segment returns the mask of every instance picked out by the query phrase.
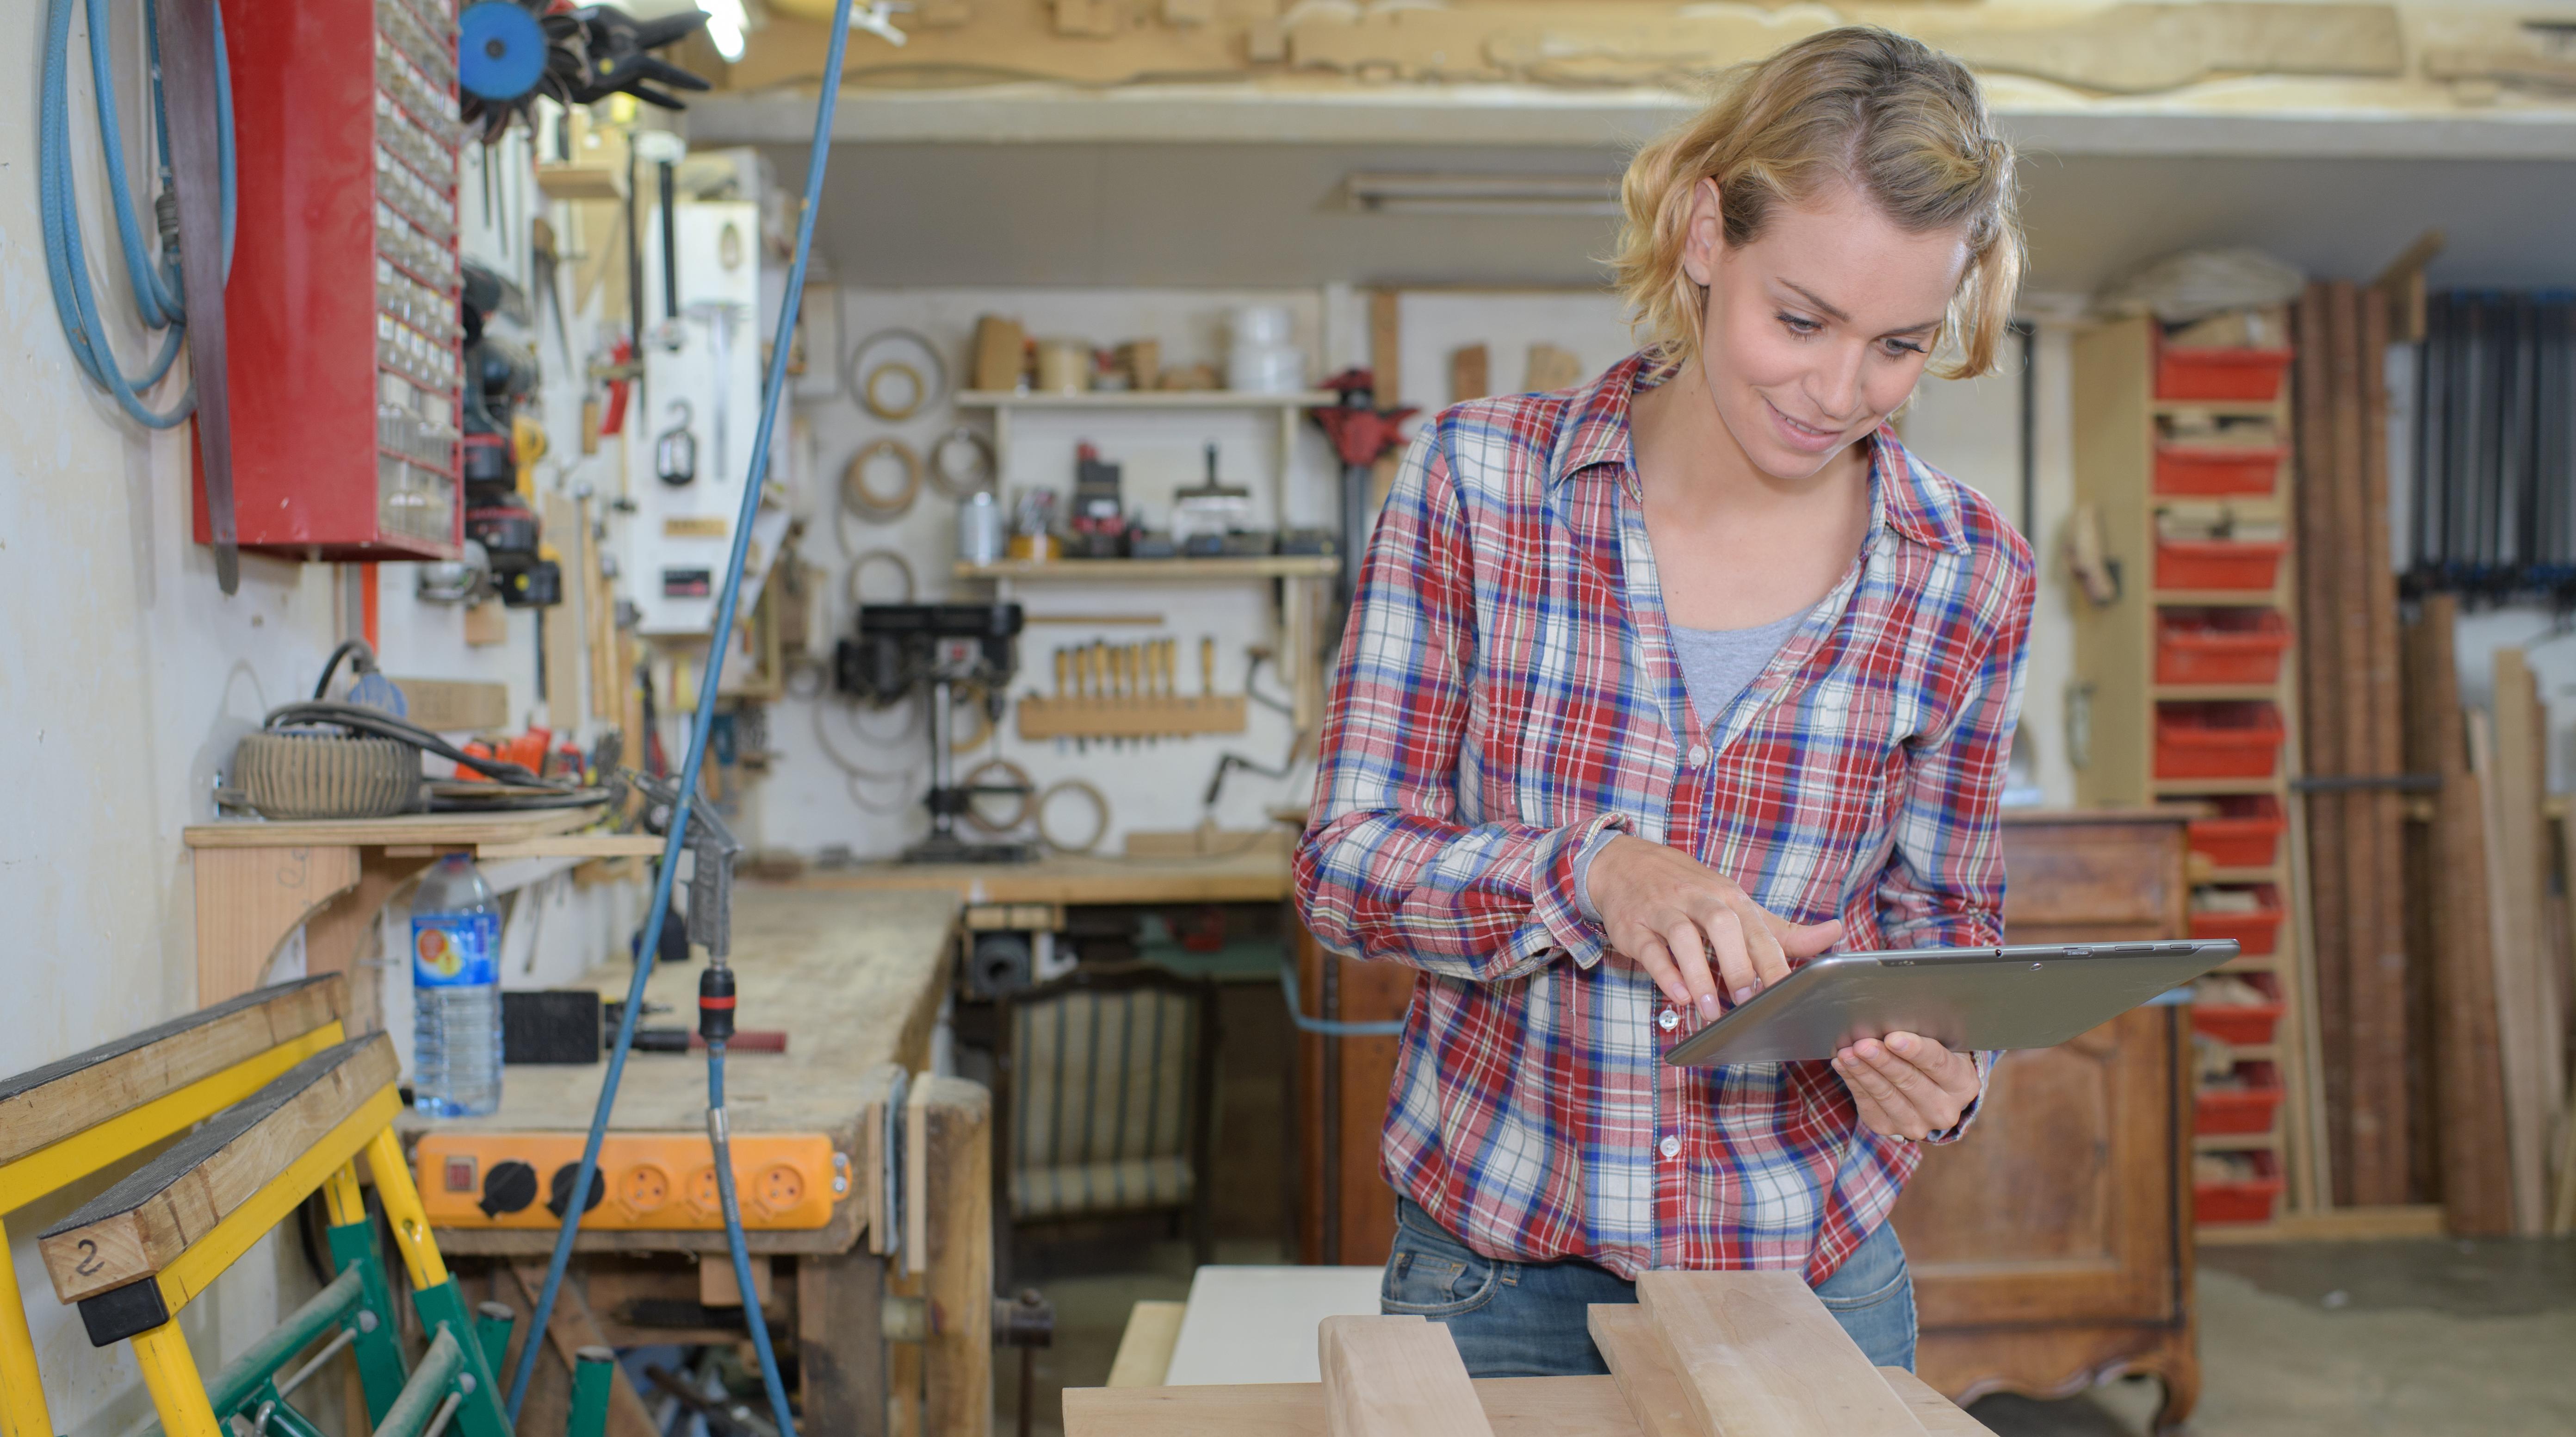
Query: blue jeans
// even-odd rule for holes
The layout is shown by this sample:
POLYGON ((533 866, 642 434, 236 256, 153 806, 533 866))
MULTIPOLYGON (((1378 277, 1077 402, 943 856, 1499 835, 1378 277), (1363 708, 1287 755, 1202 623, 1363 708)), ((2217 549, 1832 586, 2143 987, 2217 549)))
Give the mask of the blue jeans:
MULTIPOLYGON (((1471 1376, 1478 1378, 1602 1374, 1608 1370, 1587 1332, 1587 1305, 1636 1302, 1633 1283, 1581 1258, 1537 1263, 1492 1260, 1476 1254, 1409 1199, 1398 1196, 1398 1228, 1380 1289, 1382 1313, 1419 1315, 1447 1325, 1471 1376)), ((1891 1226, 1882 1223, 1815 1292, 1874 1365, 1914 1368, 1917 1311, 1903 1249, 1891 1226)))

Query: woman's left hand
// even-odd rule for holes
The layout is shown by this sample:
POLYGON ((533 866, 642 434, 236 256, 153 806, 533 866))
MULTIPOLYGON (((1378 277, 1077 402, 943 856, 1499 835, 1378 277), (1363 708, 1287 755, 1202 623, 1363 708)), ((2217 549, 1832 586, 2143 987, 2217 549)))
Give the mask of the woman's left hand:
POLYGON ((1981 1090, 1975 1061, 1935 1040, 1912 1033, 1895 1032, 1882 1039, 1865 1039, 1837 1051, 1832 1063, 1856 1099, 1860 1118, 1873 1132, 1916 1141, 1953 1127, 1981 1090))

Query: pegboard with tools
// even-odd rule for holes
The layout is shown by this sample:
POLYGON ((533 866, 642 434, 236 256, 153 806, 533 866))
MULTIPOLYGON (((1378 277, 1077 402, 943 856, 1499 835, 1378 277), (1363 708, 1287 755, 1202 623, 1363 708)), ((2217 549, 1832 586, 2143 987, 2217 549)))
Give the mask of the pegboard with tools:
POLYGON ((1104 641, 1054 650, 1055 694, 1025 694, 1018 704, 1018 733, 1023 740, 1142 740, 1244 732, 1246 725, 1247 695, 1218 693, 1215 688, 1216 641, 1202 637, 1199 648, 1199 694, 1184 696, 1177 689, 1178 640, 1164 638, 1117 646, 1104 641))

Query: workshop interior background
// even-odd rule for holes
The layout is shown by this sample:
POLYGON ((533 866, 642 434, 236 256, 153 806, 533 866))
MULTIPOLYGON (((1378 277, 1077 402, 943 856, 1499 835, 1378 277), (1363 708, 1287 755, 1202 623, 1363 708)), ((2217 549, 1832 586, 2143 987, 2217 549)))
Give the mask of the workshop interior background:
MULTIPOLYGON (((2277 848, 2191 871, 2188 923, 2278 946, 2222 997, 2280 1024, 2194 1053, 2215 1113, 2182 1179, 2224 1199, 2200 1212, 2202 1431, 2576 1431, 2563 1355, 2576 1340, 2576 1147, 2568 1111, 2576 770, 2576 378, 2576 3, 1963 0, 1847 5, 1564 0, 921 0, 854 34, 779 432, 703 794, 745 846, 749 886, 859 883, 928 834, 933 744, 953 746, 967 840, 1156 866, 1284 861, 1309 795, 1343 525, 1344 459, 1315 421, 1334 375, 1373 370, 1375 406, 1416 408, 1590 378, 1632 344, 1603 272, 1626 155, 1690 109, 1702 75, 1843 20, 1888 24, 1967 59, 2021 152, 2031 264, 2006 373, 1925 386, 1898 424, 1918 453, 1997 502, 2044 564, 2011 801, 2033 811, 2185 804, 2202 820, 2252 817, 2277 848), (1014 673, 931 726, 927 685, 872 685, 858 607, 1003 596, 1025 606, 1014 673), (2295 555, 2251 586, 2287 624, 2271 667, 2197 686, 2158 674, 2150 589, 2182 630, 2241 638, 2244 601, 2151 573, 2214 542, 2295 555), (2173 354, 2296 351, 2272 386, 2156 409, 2147 330, 2173 354), (2156 441, 2269 454, 2250 486, 2167 506, 2144 485, 2156 441), (2158 766, 2251 706, 2287 724, 2253 769, 2193 784, 2158 766), (1081 455, 1112 467, 1121 518, 1182 556, 1092 560, 1081 455), (1066 569, 1199 555, 1207 578, 1066 569), (2353 405, 2300 387, 2337 345, 2353 405), (1220 698, 1139 729, 1120 702, 1220 698), (2384 346, 2312 325, 2370 305, 2384 346), (2444 975, 2487 969, 2482 1026, 2444 975)), ((0 0, 18 84, 0 119, 0 678, 13 815, 0 829, 0 907, 17 933, 0 1071, 28 1070, 199 1007, 200 893, 186 827, 242 818, 235 747, 361 636, 390 677, 453 683, 468 735, 678 765, 789 260, 829 6, 814 0, 719 0, 667 59, 713 84, 681 110, 550 101, 455 146, 454 252, 495 283, 477 327, 517 356, 498 430, 543 544, 460 564, 471 432, 404 428, 456 524, 426 548, 246 540, 231 593, 197 530, 193 427, 144 429, 83 373, 56 318, 38 109, 50 11, 70 9, 63 167, 104 329, 129 370, 163 341, 139 320, 116 241, 88 48, 102 51, 127 177, 148 201, 154 156, 143 6, 0 0), (513 575, 545 561, 555 603, 524 603, 513 575), (666 159, 679 222, 665 241, 655 185, 666 159)), ((1280 903, 1131 898, 965 934, 925 1065, 991 1082, 992 991, 1142 957, 1221 981, 1216 1251, 1229 1264, 1317 1261, 1320 1137, 1277 976, 1299 945, 1280 903)), ((1043 1426, 1061 1388, 1102 1383, 1135 1299, 1186 1296, 1191 1243, 1162 1215, 1029 1232, 1003 1247, 1057 1313, 1034 1391, 1043 1426)), ((529 862, 506 892, 505 988, 550 989, 626 956, 650 894, 643 859, 529 862)), ((59 1429, 107 1437, 153 1420, 138 1368, 39 1288, 36 1237, 95 1186, 8 1215, 37 1358, 59 1429)), ((281 1233, 234 1267, 183 1319, 209 1372, 313 1290, 305 1256, 281 1233)), ((1997 1431, 2135 1431, 2153 1404, 2120 1383, 1981 1403, 1997 1431)), ((397 901, 354 986, 409 1067, 413 1000, 397 901)), ((235 90, 306 86, 309 51, 261 48, 231 15, 235 90)), ((270 392, 254 423, 290 427, 341 398, 270 392)), ((1024 1401, 1016 1353, 991 1363, 1003 1421, 1024 1401)), ((307 971, 297 932, 252 977, 273 983, 307 971)), ((256 359, 235 347, 233 394, 262 393, 256 359)), ((276 203, 238 217, 245 234, 298 221, 276 203)), ((186 359, 146 398, 165 408, 188 385, 186 359)), ((293 479, 240 491, 289 511, 293 479)))

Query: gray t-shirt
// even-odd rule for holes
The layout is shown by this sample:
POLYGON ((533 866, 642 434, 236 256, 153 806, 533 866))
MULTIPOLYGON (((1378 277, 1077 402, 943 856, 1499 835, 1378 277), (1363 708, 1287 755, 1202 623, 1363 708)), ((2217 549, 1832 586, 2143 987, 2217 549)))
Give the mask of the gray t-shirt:
MULTIPOLYGON (((1770 623, 1747 629, 1714 630, 1667 626, 1673 652, 1692 704, 1700 720, 1711 723, 1761 674, 1788 639, 1815 609, 1812 605, 1770 623)), ((1577 861, 1576 884, 1579 907, 1587 918, 1599 921, 1588 887, 1588 870, 1597 850, 1577 861)))

